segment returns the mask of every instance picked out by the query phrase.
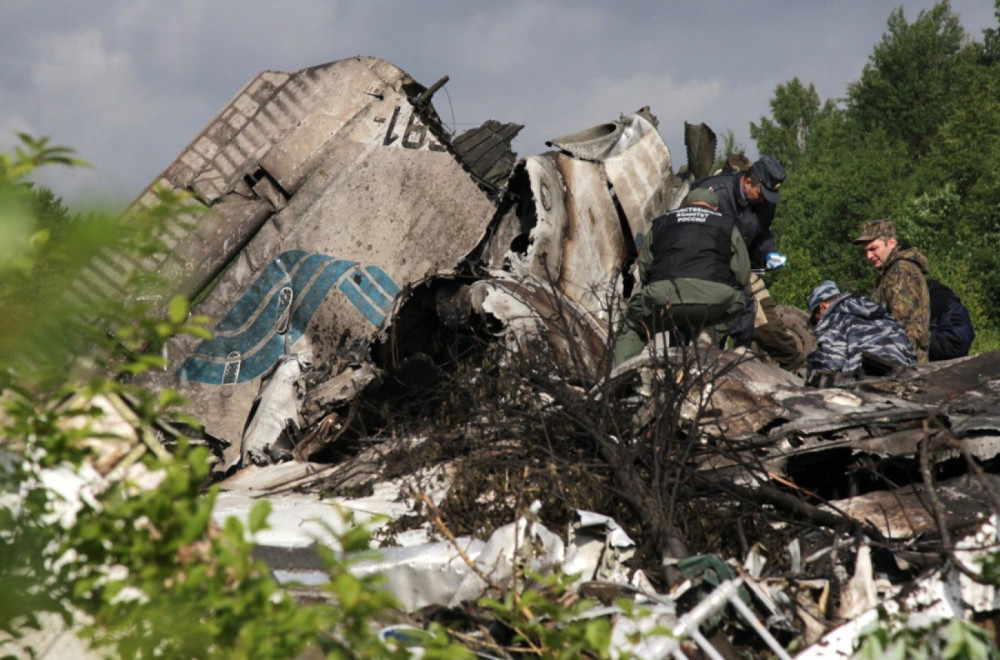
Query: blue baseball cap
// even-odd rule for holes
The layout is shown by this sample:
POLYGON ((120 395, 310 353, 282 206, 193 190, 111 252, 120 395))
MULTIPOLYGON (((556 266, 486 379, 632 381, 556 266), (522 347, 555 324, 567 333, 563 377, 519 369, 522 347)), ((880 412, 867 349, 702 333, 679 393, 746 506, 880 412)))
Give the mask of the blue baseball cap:
POLYGON ((762 193, 766 201, 776 204, 780 199, 780 187, 785 178, 786 174, 782 166, 773 156, 765 155, 756 161, 752 167, 752 174, 760 181, 762 193))

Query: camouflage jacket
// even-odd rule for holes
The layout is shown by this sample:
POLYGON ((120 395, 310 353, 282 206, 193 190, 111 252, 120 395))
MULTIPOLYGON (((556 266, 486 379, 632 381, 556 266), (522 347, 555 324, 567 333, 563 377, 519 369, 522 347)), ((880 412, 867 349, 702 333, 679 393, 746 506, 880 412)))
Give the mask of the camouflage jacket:
POLYGON ((902 366, 912 365, 916 360, 916 354, 900 324, 891 316, 883 305, 861 294, 846 292, 838 296, 830 305, 814 328, 817 347, 806 357, 809 372, 822 370, 838 372, 848 375, 857 375, 861 369, 863 353, 868 352, 902 366))
POLYGON ((918 362, 927 362, 930 339, 930 301, 925 276, 927 272, 927 259, 915 248, 895 249, 881 268, 871 299, 884 305, 904 329, 916 352, 918 362))

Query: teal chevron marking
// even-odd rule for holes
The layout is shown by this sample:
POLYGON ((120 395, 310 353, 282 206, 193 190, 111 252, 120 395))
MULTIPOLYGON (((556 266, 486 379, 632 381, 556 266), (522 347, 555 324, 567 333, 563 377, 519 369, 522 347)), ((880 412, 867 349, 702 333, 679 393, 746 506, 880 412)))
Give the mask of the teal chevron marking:
POLYGON ((292 344, 302 337, 320 305, 333 291, 337 291, 372 325, 378 327, 386 317, 400 288, 382 268, 296 250, 283 253, 268 265, 215 327, 213 339, 202 341, 178 369, 177 378, 211 384, 236 383, 250 381, 262 375, 285 352, 286 342, 292 344), (239 362, 234 364, 232 355, 239 355, 239 362))

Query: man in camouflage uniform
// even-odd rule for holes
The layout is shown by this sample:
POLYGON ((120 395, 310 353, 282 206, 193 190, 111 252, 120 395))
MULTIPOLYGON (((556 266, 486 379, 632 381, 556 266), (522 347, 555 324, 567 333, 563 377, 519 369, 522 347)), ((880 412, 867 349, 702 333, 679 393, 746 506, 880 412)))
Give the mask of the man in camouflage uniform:
POLYGON ((928 271, 927 259, 914 247, 903 248, 899 245, 894 223, 884 219, 867 223, 862 228, 860 236, 851 242, 863 245, 866 258, 880 272, 871 297, 886 307, 891 315, 900 323, 915 350, 918 362, 927 362, 930 339, 930 301, 925 275, 928 271))
POLYGON ((827 280, 815 287, 806 299, 810 314, 810 325, 814 326, 817 348, 807 355, 807 383, 814 383, 818 374, 854 376, 864 373, 882 373, 886 366, 910 366, 916 361, 916 354, 900 324, 891 316, 883 305, 863 295, 850 292, 842 293, 833 281, 827 280), (873 364, 878 372, 869 371, 867 367, 873 364))

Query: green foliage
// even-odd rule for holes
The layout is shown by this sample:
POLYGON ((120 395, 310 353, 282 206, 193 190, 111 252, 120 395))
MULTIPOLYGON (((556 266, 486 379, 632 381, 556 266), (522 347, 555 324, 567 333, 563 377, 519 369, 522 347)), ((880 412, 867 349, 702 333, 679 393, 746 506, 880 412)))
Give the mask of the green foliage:
POLYGON ((1000 651, 992 644, 988 632, 972 623, 958 618, 941 620, 927 628, 910 628, 880 611, 880 619, 860 634, 851 660, 997 660, 1000 656, 1000 651))
POLYGON ((516 589, 509 590, 499 599, 484 597, 479 601, 509 627, 513 634, 510 646, 524 651, 533 657, 557 659, 566 659, 583 657, 608 658, 611 638, 611 623, 606 617, 592 618, 581 616, 595 606, 594 602, 584 599, 568 606, 560 602, 572 580, 570 576, 543 576, 529 573, 525 576, 543 585, 543 589, 528 589, 521 593, 516 589))
POLYGON ((941 2, 908 24, 900 8, 890 14, 886 35, 875 47, 860 79, 848 88, 845 110, 835 109, 828 100, 820 112, 818 100, 796 79, 778 87, 771 105, 774 117, 750 126, 760 151, 779 154, 791 164, 774 225, 782 250, 790 256, 789 267, 769 276, 772 292, 778 302, 801 307, 810 289, 823 279, 834 279, 842 289, 870 292, 877 274, 850 241, 863 222, 883 217, 895 220, 904 239, 918 248, 929 258, 930 276, 945 282, 960 295, 972 314, 977 333, 973 353, 1000 349, 1000 270, 994 267, 1000 247, 1000 59, 975 56, 987 46, 970 43, 947 2, 941 2))
MULTIPOLYGON (((1000 29, 994 28, 990 28, 983 31, 983 60, 987 63, 997 63, 1000 59, 1000 29)), ((995 14, 998 23, 1000 23, 1000 0, 994 0, 994 5, 996 9, 995 14)))
POLYGON ((56 164, 78 167, 89 167, 89 163, 73 156, 74 151, 70 148, 61 146, 49 147, 49 137, 35 138, 25 133, 17 133, 22 145, 15 147, 14 154, 0 153, 0 180, 11 182, 22 182, 40 167, 56 164))
POLYGON ((966 44, 966 35, 947 0, 943 0, 928 10, 920 12, 913 23, 907 23, 901 7, 893 10, 888 19, 886 33, 880 43, 876 45, 859 80, 850 85, 848 97, 848 109, 865 130, 882 129, 892 138, 906 145, 912 158, 927 153, 943 121, 956 109, 960 97, 955 94, 955 81, 964 77, 975 56, 975 50, 966 44))
POLYGON ((900 167, 893 145, 881 133, 859 135, 842 115, 823 120, 813 128, 810 144, 799 167, 786 181, 774 228, 779 237, 781 249, 789 255, 790 267, 776 274, 772 292, 779 302, 801 306, 809 291, 823 279, 834 279, 843 290, 871 291, 875 274, 856 246, 849 243, 865 220, 889 216, 894 205, 902 199, 902 194, 892 192, 900 167), (885 190, 885 195, 873 196, 871 190, 885 190))
POLYGON ((987 555, 980 561, 981 575, 984 581, 995 586, 1000 586, 1000 553, 992 553, 987 555))
MULTIPOLYGON (((215 493, 200 494, 210 462, 204 450, 180 451, 172 461, 147 460, 147 467, 163 474, 155 489, 139 489, 127 482, 116 483, 100 496, 100 508, 84 508, 64 542, 63 552, 72 552, 74 605, 90 615, 93 622, 83 630, 97 645, 113 645, 122 657, 147 657, 155 652, 170 657, 292 657, 315 639, 319 631, 328 629, 334 617, 330 607, 320 606, 301 608, 286 594, 280 593, 266 566, 251 558, 251 546, 239 521, 231 517, 222 529, 212 527, 211 514, 215 493)), ((261 502, 252 517, 251 533, 266 518, 267 502, 261 502)))
POLYGON ((807 148, 812 128, 818 121, 834 112, 834 104, 828 101, 821 109, 819 97, 813 84, 805 88, 798 78, 793 78, 788 84, 777 86, 774 97, 770 103, 773 120, 761 116, 759 124, 750 123, 750 134, 757 144, 759 153, 772 155, 778 159, 789 172, 795 170, 807 148))

